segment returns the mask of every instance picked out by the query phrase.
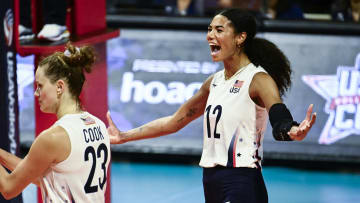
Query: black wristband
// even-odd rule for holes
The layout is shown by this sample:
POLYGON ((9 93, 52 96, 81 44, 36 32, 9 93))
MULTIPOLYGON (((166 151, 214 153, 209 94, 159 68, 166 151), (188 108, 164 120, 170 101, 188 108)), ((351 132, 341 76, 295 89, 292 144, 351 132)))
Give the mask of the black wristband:
POLYGON ((292 126, 297 126, 297 127, 301 124, 296 121, 292 121, 292 126))
POLYGON ((292 121, 288 120, 287 121, 283 120, 284 121, 278 122, 278 123, 274 125, 272 133, 273 133, 273 137, 278 141, 292 141, 292 140, 288 134, 287 134, 290 130, 292 126, 292 121))
POLYGON ((292 126, 299 126, 299 124, 295 121, 293 121, 293 118, 290 112, 285 105, 285 104, 281 103, 277 103, 272 106, 269 111, 269 116, 270 122, 273 128, 272 132, 275 139, 275 140, 282 141, 292 141, 292 140, 288 134, 292 126))

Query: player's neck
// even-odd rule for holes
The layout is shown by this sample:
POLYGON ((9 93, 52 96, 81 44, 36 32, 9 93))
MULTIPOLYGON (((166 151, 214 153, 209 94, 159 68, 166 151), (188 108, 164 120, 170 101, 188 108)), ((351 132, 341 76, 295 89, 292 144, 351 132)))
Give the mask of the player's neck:
POLYGON ((247 56, 245 54, 241 54, 240 56, 229 58, 231 59, 225 60, 224 61, 225 75, 225 79, 229 79, 230 78, 237 72, 244 67, 251 63, 247 56))
POLYGON ((80 108, 80 106, 77 101, 73 100, 69 100, 62 102, 59 106, 58 110, 56 114, 58 119, 59 119, 65 115, 68 114, 72 114, 81 113, 82 111, 80 108))

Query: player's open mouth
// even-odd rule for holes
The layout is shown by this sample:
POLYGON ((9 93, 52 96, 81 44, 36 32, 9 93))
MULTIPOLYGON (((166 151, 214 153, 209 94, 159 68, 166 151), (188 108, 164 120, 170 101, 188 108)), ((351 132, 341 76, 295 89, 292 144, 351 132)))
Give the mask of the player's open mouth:
POLYGON ((218 53, 221 49, 221 47, 217 45, 210 45, 211 53, 211 55, 214 55, 218 53))

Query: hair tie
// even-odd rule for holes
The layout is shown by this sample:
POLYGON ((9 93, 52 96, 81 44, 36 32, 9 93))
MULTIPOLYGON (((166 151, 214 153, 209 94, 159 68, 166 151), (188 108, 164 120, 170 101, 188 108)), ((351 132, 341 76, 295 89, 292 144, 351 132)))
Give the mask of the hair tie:
MULTIPOLYGON (((70 51, 67 49, 64 51, 64 55, 68 57, 72 56, 71 55, 70 51)), ((77 47, 75 47, 76 52, 80 52, 80 49, 77 47)))

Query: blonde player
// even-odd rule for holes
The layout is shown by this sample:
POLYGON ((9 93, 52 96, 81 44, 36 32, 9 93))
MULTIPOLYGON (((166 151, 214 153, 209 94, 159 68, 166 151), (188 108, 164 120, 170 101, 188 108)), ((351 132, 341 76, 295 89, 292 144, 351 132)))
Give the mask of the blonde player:
POLYGON ((0 150, 0 163, 10 170, 10 174, 0 165, 0 192, 6 199, 10 199, 18 195, 30 183, 36 183, 41 189, 43 201, 47 203, 66 203, 75 202, 98 203, 105 202, 105 194, 107 179, 107 173, 110 160, 110 143, 105 124, 96 117, 87 112, 82 110, 79 98, 85 79, 84 71, 90 72, 95 59, 93 49, 88 46, 77 48, 68 43, 65 52, 57 52, 47 57, 40 62, 35 74, 36 90, 34 94, 38 99, 41 111, 56 114, 58 120, 49 129, 45 130, 36 138, 24 159, 19 158, 3 150, 0 150))

